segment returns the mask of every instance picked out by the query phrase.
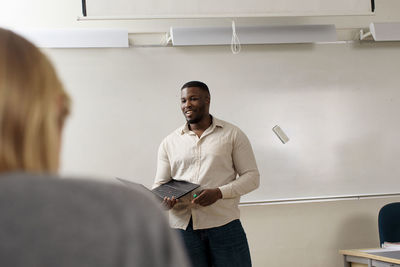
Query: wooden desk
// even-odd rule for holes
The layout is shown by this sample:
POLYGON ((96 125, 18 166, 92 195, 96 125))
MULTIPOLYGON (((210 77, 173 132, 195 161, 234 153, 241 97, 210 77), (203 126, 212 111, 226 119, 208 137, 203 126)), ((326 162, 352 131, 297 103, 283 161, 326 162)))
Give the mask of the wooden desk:
POLYGON ((363 266, 374 267, 400 267, 400 250, 385 249, 381 249, 368 249, 346 250, 341 250, 338 252, 344 256, 344 267, 359 267, 363 266))

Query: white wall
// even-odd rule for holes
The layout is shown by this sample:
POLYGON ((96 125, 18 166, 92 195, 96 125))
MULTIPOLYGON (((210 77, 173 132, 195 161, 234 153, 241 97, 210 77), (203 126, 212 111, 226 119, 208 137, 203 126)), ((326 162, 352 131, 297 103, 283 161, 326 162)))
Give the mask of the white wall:
POLYGON ((241 207, 242 222, 247 233, 254 267, 260 267, 270 266, 275 267, 287 266, 300 267, 343 267, 343 257, 337 252, 341 249, 370 248, 379 247, 379 240, 377 219, 380 208, 388 203, 400 201, 399 197, 395 198, 336 201, 319 203, 310 203, 241 207))
POLYGON ((73 114, 66 128, 63 172, 68 173, 107 177, 121 176, 151 186, 155 172, 157 148, 163 137, 185 122, 179 108, 179 88, 186 81, 196 79, 205 81, 210 87, 212 97, 211 112, 216 116, 239 125, 251 140, 262 177, 260 189, 242 198, 247 201, 400 192, 400 187, 396 174, 400 172, 395 155, 400 154, 400 145, 394 142, 400 129, 398 119, 400 95, 395 77, 400 66, 400 50, 397 44, 367 44, 352 44, 247 46, 240 55, 233 56, 226 47, 156 48, 48 50, 75 101, 73 114), (278 123, 288 134, 291 140, 283 146, 270 129, 278 123))

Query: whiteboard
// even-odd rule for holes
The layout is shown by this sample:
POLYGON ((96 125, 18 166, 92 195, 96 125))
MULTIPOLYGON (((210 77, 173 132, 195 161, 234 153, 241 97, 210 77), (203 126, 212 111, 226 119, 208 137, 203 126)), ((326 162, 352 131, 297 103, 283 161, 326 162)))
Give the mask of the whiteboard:
POLYGON ((279 16, 324 15, 350 15, 372 14, 371 0, 305 0, 301 1, 295 0, 248 0, 244 1, 240 0, 220 0, 216 1, 212 0, 133 0, 129 1, 125 0, 84 0, 85 4, 87 16, 128 16, 142 18, 152 18, 156 17, 173 18, 196 17, 242 17, 265 16, 279 16))
POLYGON ((400 150, 399 134, 400 130, 400 93, 397 73, 400 68, 400 49, 397 43, 349 44, 244 46, 241 54, 233 55, 227 47, 214 47, 98 49, 60 49, 46 50, 56 65, 59 73, 73 99, 73 112, 64 131, 62 159, 62 173, 112 181, 117 176, 151 186, 156 170, 157 149, 163 138, 185 122, 179 107, 180 86, 188 80, 201 80, 209 85, 211 93, 211 113, 217 117, 237 125, 247 134, 253 146, 261 176, 261 188, 241 198, 243 202, 249 201, 400 192, 400 165, 398 161, 400 150), (270 129, 279 124, 291 140, 283 145, 270 129))

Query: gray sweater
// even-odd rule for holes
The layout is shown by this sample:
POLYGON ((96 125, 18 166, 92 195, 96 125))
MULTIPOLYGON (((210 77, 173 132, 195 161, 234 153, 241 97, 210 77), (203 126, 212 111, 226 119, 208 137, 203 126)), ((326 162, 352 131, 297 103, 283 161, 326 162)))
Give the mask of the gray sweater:
POLYGON ((86 180, 70 179, 60 179, 55 177, 18 173, 8 173, 0 175, 0 266, 17 267, 119 267, 137 266, 144 267, 150 266, 169 267, 189 266, 181 241, 169 227, 160 205, 149 194, 140 188, 131 188, 86 180))

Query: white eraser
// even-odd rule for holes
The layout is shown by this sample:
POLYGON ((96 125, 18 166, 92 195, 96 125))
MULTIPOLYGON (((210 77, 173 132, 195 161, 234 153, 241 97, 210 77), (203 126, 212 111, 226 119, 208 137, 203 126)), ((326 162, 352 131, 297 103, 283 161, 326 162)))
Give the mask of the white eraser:
POLYGON ((289 140, 288 136, 287 136, 281 128, 277 125, 273 127, 272 130, 277 136, 281 141, 284 144, 288 142, 289 140))

